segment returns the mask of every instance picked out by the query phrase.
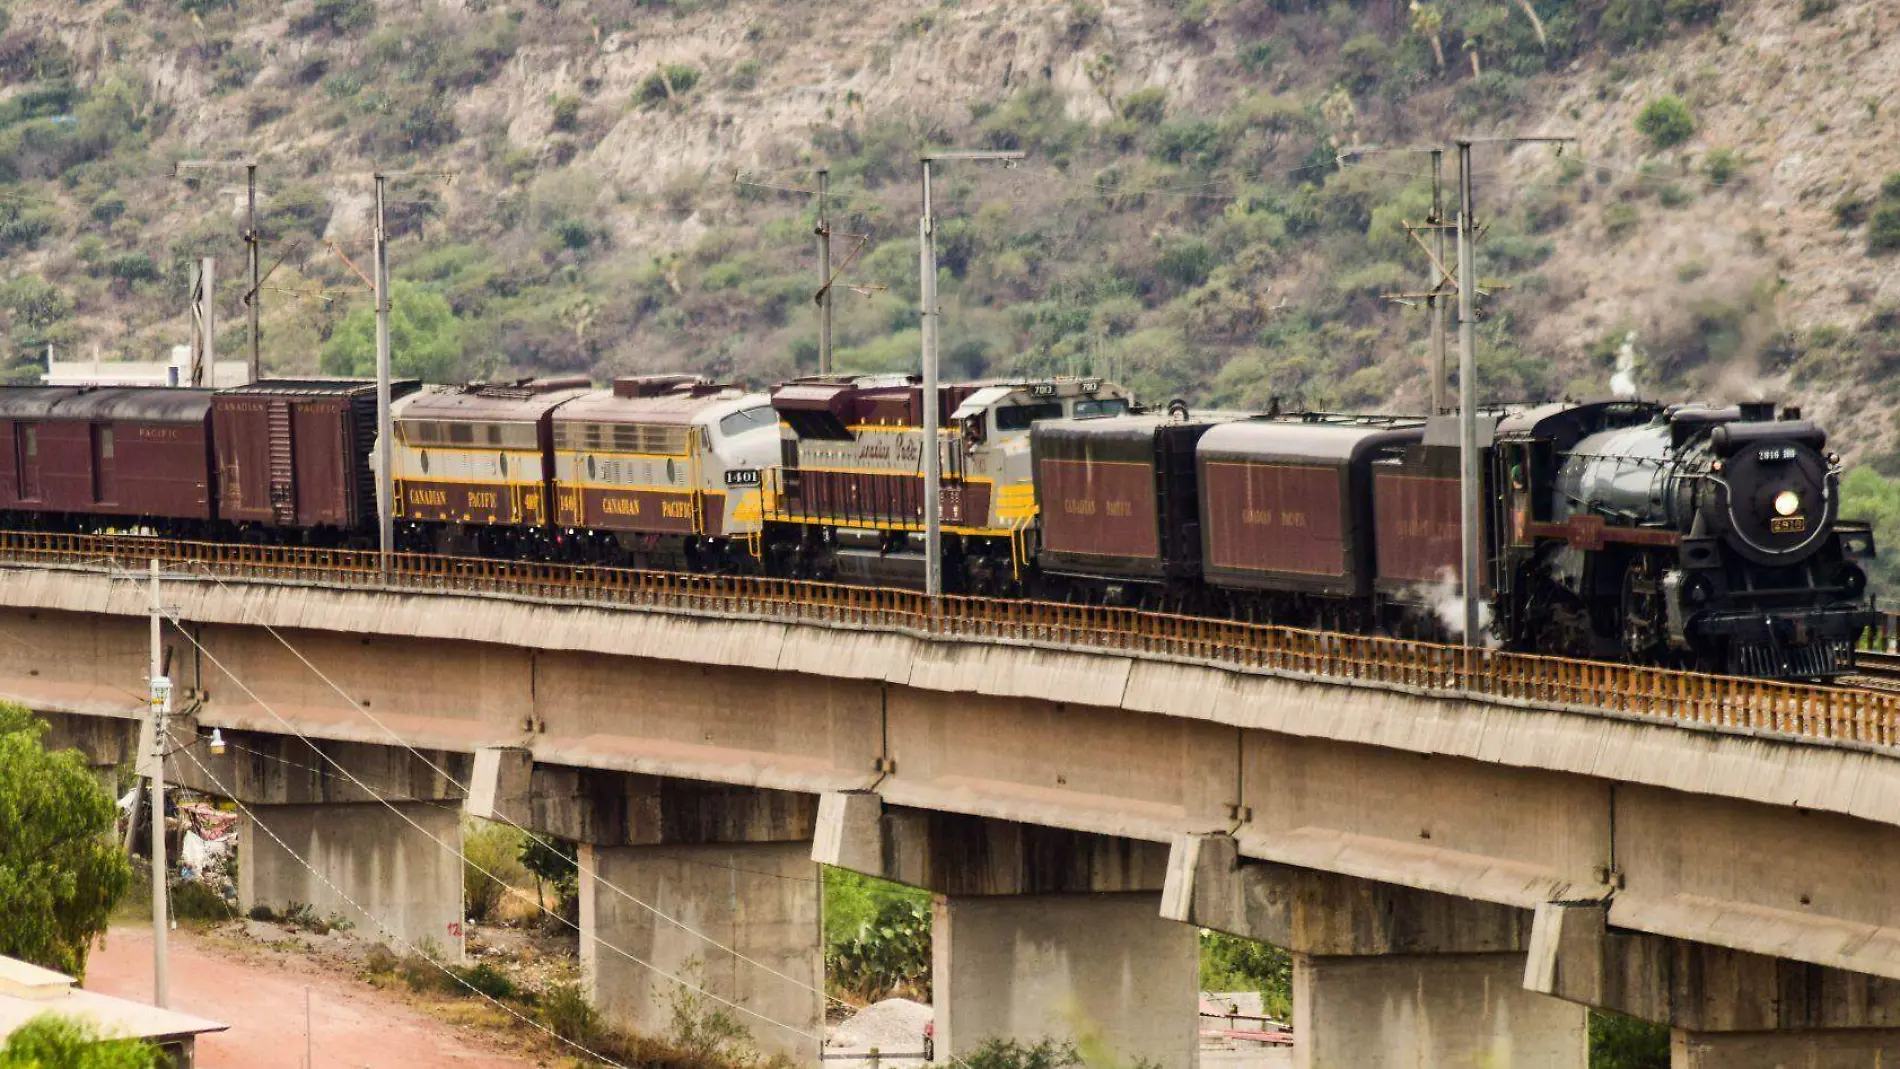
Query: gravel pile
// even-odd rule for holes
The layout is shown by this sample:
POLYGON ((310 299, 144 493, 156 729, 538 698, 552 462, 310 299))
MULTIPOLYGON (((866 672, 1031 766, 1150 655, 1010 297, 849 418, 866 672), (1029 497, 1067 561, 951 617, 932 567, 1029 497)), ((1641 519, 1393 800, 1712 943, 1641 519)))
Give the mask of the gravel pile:
POLYGON ((867 1053, 873 1046, 886 1055, 910 1055, 909 1061, 920 1060, 925 1026, 932 1020, 933 1011, 930 1005, 901 998, 892 998, 868 1006, 836 1027, 827 1045, 827 1053, 852 1054, 867 1053))

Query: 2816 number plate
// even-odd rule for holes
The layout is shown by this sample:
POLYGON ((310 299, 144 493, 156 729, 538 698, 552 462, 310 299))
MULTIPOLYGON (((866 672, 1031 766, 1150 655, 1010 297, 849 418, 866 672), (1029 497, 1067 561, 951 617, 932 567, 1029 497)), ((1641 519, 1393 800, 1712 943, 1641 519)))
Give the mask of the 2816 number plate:
POLYGON ((1806 528, 1806 517, 1801 515, 1785 517, 1771 517, 1771 532, 1777 534, 1803 533, 1806 528))

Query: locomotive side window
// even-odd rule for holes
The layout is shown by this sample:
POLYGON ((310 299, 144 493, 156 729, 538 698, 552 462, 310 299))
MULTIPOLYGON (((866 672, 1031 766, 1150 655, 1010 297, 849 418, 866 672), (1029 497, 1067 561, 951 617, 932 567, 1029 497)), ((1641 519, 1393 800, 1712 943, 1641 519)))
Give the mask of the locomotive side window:
POLYGON ((998 431, 1011 431, 1028 429, 1036 420, 1061 418, 1063 414, 1061 402, 1042 402, 1033 404, 1000 408, 995 411, 995 424, 998 431))
POLYGON ((1129 407, 1128 402, 1121 398, 1109 398, 1105 399, 1080 399, 1074 405, 1073 417, 1079 419, 1084 419, 1115 416, 1125 414, 1129 407))

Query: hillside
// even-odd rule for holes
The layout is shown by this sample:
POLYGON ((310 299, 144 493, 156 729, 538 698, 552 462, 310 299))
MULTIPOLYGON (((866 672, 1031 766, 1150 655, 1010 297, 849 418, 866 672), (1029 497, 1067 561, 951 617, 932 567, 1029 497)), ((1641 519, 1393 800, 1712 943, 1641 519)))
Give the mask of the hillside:
POLYGON ((178 159, 258 157, 266 218, 265 365, 278 372, 366 368, 369 299, 349 260, 367 271, 370 174, 377 167, 442 173, 398 182, 391 199, 399 367, 433 378, 694 368, 761 381, 815 366, 813 170, 829 166, 851 264, 838 305, 840 366, 901 369, 916 359, 916 154, 921 145, 1023 148, 1023 165, 949 164, 939 179, 946 360, 956 374, 1089 371, 1119 375, 1148 397, 1262 407, 1275 395, 1323 406, 1419 408, 1424 397, 1424 317, 1381 296, 1423 283, 1425 262, 1399 226, 1426 215, 1425 157, 1395 151, 1335 160, 1345 146, 1436 144, 1457 133, 1567 132, 1578 147, 1480 148, 1481 275, 1497 283, 1480 335, 1484 393, 1499 399, 1603 392, 1626 340, 1646 394, 1788 395, 1829 419, 1848 453, 1900 469, 1888 407, 1900 350, 1900 290, 1887 249, 1900 244, 1900 149, 1880 136, 1900 73, 1900 12, 1877 0, 1204 0, 781 4, 757 0, 298 0, 282 5, 210 0, 12 0, 0 46, 0 293, 13 376, 30 375, 45 349, 141 357, 184 337, 183 295, 192 257, 219 256, 224 351, 243 347, 239 171, 170 176, 178 159))

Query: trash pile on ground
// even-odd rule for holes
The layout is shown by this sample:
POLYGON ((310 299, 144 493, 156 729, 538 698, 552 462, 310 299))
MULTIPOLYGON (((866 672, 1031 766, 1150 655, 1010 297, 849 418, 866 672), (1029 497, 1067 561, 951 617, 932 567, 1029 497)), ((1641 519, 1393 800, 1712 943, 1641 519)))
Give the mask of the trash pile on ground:
POLYGON ((826 1055, 867 1054, 875 1047, 883 1058, 904 1061, 922 1061, 926 1028, 934 1018, 931 1005, 902 998, 891 998, 867 1006, 833 1028, 826 1045, 826 1055))

